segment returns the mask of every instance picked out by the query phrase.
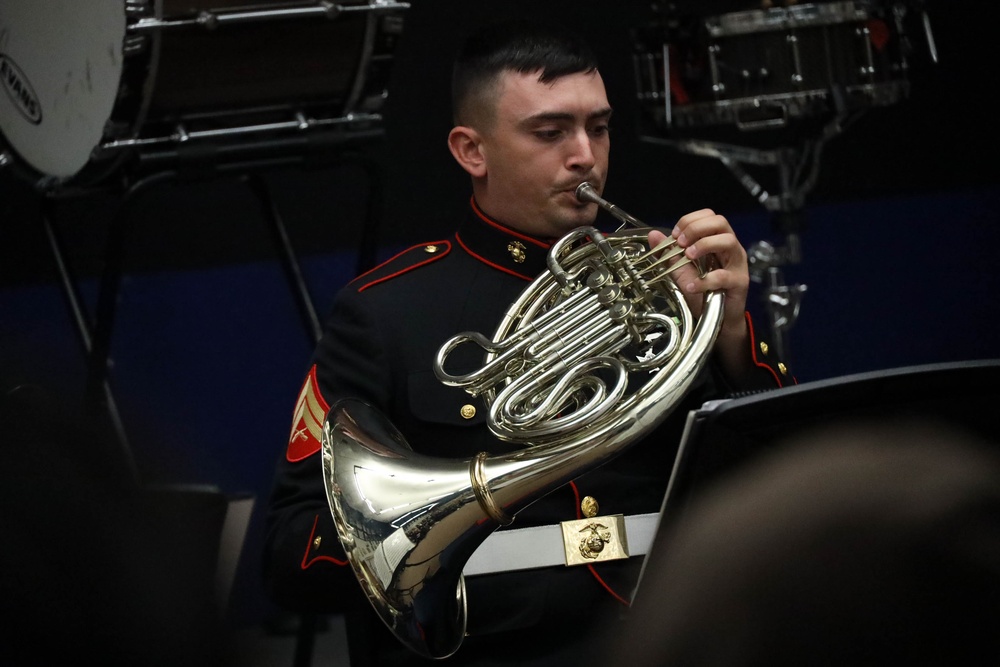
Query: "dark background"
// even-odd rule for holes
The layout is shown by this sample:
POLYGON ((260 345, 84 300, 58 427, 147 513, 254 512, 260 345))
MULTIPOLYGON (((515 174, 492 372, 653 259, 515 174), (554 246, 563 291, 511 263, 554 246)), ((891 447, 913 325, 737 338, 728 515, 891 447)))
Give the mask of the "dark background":
MULTIPOLYGON (((258 583, 260 522, 273 464, 287 440, 293 406, 313 343, 268 227, 267 213, 237 172, 207 169, 144 190, 124 207, 120 193, 101 187, 47 200, 17 166, 0 171, 0 368, 5 384, 36 383, 53 389, 71 411, 83 393, 87 359, 41 221, 46 210, 63 243, 65 260, 91 320, 111 222, 121 215, 130 230, 111 343, 109 380, 127 433, 127 449, 144 481, 216 485, 228 493, 250 492, 258 499, 231 604, 238 623, 255 623, 270 612, 258 583)), ((824 147, 818 181, 801 210, 801 261, 784 267, 785 282, 807 286, 798 318, 788 332, 791 366, 800 383, 883 369, 998 356, 995 308, 999 280, 994 269, 1000 222, 995 90, 997 9, 993 3, 957 0, 926 4, 940 61, 932 63, 922 34, 915 34, 907 99, 868 111, 824 147)), ((300 164, 267 167, 255 173, 267 183, 302 264, 307 289, 322 314, 335 290, 364 266, 411 244, 445 237, 468 202, 468 181, 447 153, 449 63, 463 31, 487 18, 533 14, 580 28, 597 47, 614 112, 611 177, 604 196, 650 224, 668 224, 687 211, 707 206, 727 215, 747 247, 760 240, 783 243, 773 217, 719 161, 642 140, 651 130, 641 124, 632 69, 632 29, 648 25, 653 14, 648 2, 413 0, 393 58, 382 140, 300 164)), ((678 3, 679 11, 704 15, 747 9, 749 3, 688 3, 678 3)), ((294 53, 296 37, 276 26, 272 41, 252 47, 294 53)), ((757 285, 749 303, 760 327, 768 323, 757 285)))

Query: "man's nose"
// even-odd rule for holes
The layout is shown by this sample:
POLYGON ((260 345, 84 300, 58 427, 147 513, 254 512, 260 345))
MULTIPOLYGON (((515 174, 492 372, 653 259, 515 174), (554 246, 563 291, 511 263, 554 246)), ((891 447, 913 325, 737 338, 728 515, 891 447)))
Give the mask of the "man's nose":
POLYGON ((584 128, 575 133, 574 139, 571 143, 571 150, 568 157, 568 165, 570 169, 591 169, 596 163, 596 159, 591 136, 584 128))

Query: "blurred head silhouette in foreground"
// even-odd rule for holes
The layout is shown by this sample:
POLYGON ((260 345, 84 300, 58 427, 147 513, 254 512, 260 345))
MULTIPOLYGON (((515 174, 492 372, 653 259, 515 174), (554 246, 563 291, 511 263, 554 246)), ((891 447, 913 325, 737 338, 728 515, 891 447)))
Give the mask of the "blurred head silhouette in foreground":
POLYGON ((629 617, 635 632, 616 634, 611 652, 618 664, 700 666, 911 664, 1000 664, 1000 644, 995 640, 1000 621, 1000 446, 941 424, 892 422, 838 427, 796 437, 781 448, 706 489, 681 520, 660 532, 629 617))

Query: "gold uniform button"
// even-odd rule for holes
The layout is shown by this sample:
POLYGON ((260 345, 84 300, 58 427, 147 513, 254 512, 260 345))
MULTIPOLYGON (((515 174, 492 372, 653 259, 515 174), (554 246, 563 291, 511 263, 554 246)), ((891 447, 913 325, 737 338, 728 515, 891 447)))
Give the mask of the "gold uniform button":
POLYGON ((779 370, 782 375, 787 375, 787 369, 786 365, 782 362, 779 362, 778 367, 779 370))
POLYGON ((766 342, 762 341, 759 344, 760 349, 762 354, 766 356, 768 354, 768 350, 769 348, 766 342))
POLYGON ((465 419, 470 419, 474 417, 476 413, 476 407, 470 404, 467 404, 461 407, 460 414, 465 419))
POLYGON ((425 246, 424 251, 429 254, 432 254, 437 252, 438 250, 438 246, 433 244, 430 244, 425 246))
POLYGON ((313 541, 313 547, 318 550, 320 546, 322 541, 322 537, 321 536, 317 536, 313 541))

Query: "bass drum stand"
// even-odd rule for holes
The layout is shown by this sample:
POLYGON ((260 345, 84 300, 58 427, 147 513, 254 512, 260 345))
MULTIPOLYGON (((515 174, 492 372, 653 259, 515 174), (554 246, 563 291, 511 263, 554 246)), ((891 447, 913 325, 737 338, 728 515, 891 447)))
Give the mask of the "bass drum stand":
POLYGON ((132 228, 141 223, 142 195, 164 183, 236 178, 258 202, 312 344, 320 338, 320 323, 280 209, 264 174, 286 167, 360 166, 367 180, 368 199, 355 272, 367 270, 375 260, 382 181, 381 166, 371 151, 384 139, 383 114, 394 53, 409 3, 386 0, 346 0, 342 3, 251 2, 240 8, 199 6, 212 0, 185 3, 105 0, 82 3, 46 3, 50 21, 38 21, 36 0, 6 0, 0 19, 0 61, 8 94, 0 105, 0 177, 9 174, 30 184, 40 198, 42 223, 86 358, 85 407, 104 413, 134 478, 140 476, 110 386, 112 336, 132 228), (93 318, 72 271, 56 220, 62 205, 104 198, 112 202, 93 318), (65 25, 79 26, 74 40, 65 40, 65 25))

